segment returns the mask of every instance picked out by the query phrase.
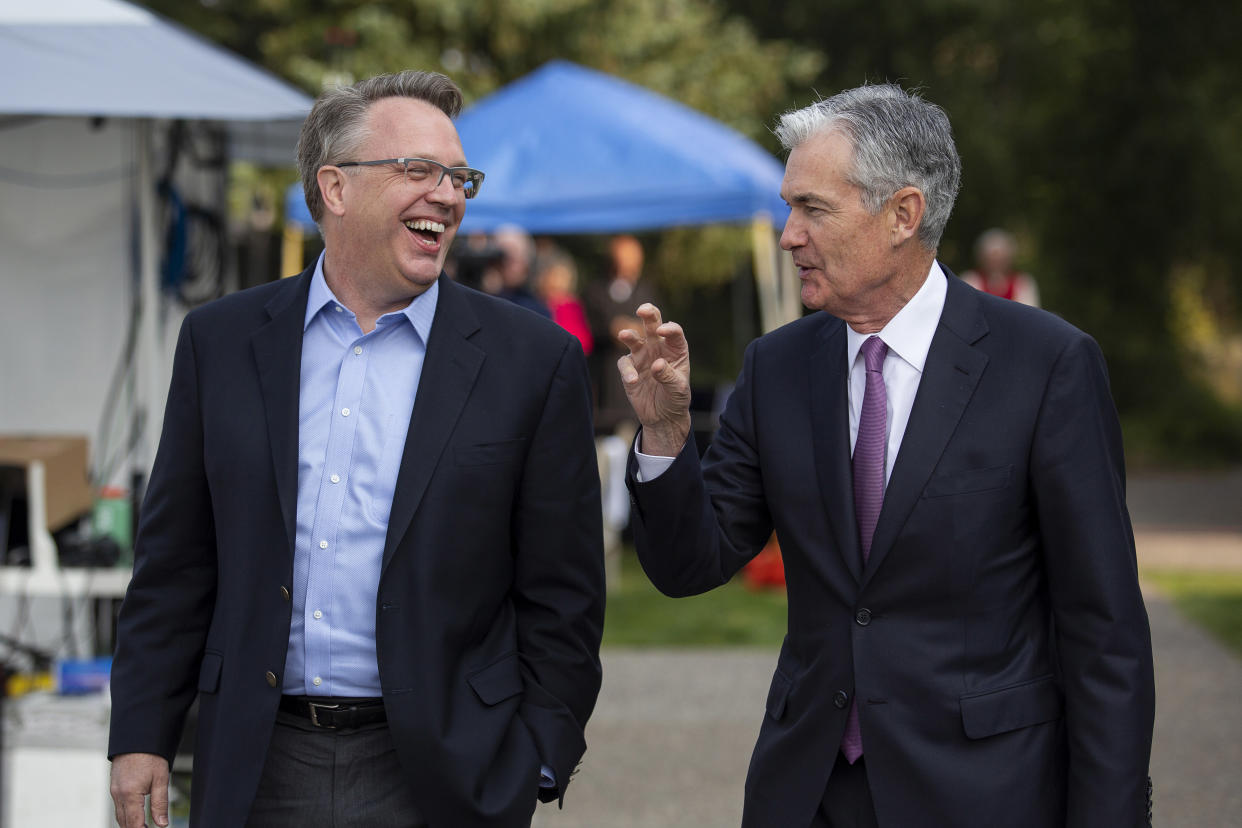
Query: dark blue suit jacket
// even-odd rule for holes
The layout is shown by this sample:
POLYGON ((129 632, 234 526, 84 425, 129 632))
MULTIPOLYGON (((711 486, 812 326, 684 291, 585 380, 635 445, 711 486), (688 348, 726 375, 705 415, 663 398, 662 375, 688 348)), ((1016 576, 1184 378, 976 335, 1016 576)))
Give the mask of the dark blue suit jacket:
MULTIPOLYGON (((393 501, 376 604, 376 638, 381 684, 395 743, 421 807, 432 826, 450 828, 526 826, 535 805, 541 762, 552 767, 562 794, 585 748, 583 728, 599 693, 603 590, 600 501, 586 365, 578 341, 546 319, 443 279, 393 501)), ((299 371, 303 323, 311 272, 300 276, 224 297, 187 315, 178 342, 161 443, 142 510, 133 578, 120 615, 112 682, 113 704, 109 753, 144 752, 173 757, 188 707, 197 693, 200 703, 192 798, 194 825, 242 826, 255 793, 275 719, 288 640, 297 494, 299 371)))
POLYGON ((1132 534, 1125 503, 1121 436, 1101 354, 1093 339, 1050 314, 981 294, 950 275, 946 301, 886 494, 869 561, 863 566, 853 505, 848 416, 845 324, 823 312, 806 317, 753 342, 718 432, 701 466, 691 444, 664 475, 643 484, 629 478, 636 505, 636 543, 644 567, 656 586, 672 596, 698 593, 727 581, 777 531, 787 570, 789 622, 746 783, 745 827, 807 826, 822 800, 852 700, 858 703, 869 780, 880 825, 886 828, 1094 828, 1144 825, 1154 697, 1149 628, 1138 584, 1132 534))

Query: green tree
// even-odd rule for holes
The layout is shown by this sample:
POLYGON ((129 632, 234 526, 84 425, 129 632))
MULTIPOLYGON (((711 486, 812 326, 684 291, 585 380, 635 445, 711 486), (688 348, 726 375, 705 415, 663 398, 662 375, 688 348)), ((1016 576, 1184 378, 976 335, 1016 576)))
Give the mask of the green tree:
POLYGON ((756 138, 767 134, 772 102, 788 97, 790 88, 804 88, 821 68, 819 51, 781 39, 760 40, 749 23, 709 0, 615 0, 606 4, 587 0, 456 0, 247 0, 146 0, 146 5, 313 92, 329 82, 407 68, 441 70, 456 80, 470 102, 558 57, 620 76, 686 103, 756 138))
MULTIPOLYGON (((1242 460, 1242 416, 1221 403, 1207 387, 1172 310, 1171 295, 1180 274, 1194 274, 1222 325, 1237 325, 1234 298, 1242 294, 1242 211, 1231 210, 1231 196, 1242 184, 1242 155, 1234 149, 1242 120, 1242 100, 1233 91, 1242 63, 1235 41, 1241 16, 1228 4, 1169 5, 1142 0, 1024 0, 1004 4, 989 0, 927 0, 914 4, 877 0, 772 6, 759 0, 730 0, 726 5, 749 18, 761 37, 785 36, 822 48, 827 58, 814 86, 824 95, 867 81, 897 81, 945 107, 952 119, 964 166, 963 189, 940 254, 953 268, 970 266, 972 241, 987 226, 1007 226, 1022 238, 1025 263, 1038 277, 1046 305, 1098 337, 1109 358, 1115 395, 1136 454, 1166 461, 1182 457, 1242 460)), ((804 105, 813 97, 805 92, 787 104, 804 105)))

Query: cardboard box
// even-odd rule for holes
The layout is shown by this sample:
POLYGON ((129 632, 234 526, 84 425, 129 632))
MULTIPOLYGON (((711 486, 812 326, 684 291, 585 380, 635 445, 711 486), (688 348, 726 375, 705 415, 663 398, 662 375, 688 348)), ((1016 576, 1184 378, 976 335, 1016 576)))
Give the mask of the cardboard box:
POLYGON ((0 435, 0 465, 26 469, 33 461, 40 461, 44 464, 47 529, 53 532, 63 528, 93 510, 94 498, 88 478, 88 439, 80 436, 38 435, 0 435))

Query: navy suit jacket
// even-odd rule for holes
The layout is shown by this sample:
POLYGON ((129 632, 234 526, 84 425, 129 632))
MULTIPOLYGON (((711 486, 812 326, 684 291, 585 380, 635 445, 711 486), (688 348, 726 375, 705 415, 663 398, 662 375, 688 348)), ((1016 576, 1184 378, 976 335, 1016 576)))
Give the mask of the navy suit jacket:
MULTIPOLYGON (((585 360, 576 339, 544 318, 443 279, 394 495, 376 604, 376 642, 382 692, 395 744, 421 808, 432 826, 450 828, 526 826, 535 807, 541 762, 552 767, 562 794, 585 749, 583 730, 600 688, 599 648, 604 595, 600 498, 585 360)), ((192 821, 203 826, 244 825, 261 773, 279 702, 290 622, 298 463, 299 371, 303 323, 312 268, 299 276, 227 296, 187 315, 177 346, 162 438, 142 510, 133 577, 120 615, 112 682, 113 704, 109 755, 141 751, 173 758, 187 709, 197 693, 200 703, 193 777, 192 821)))
POLYGON ((775 528, 786 563, 789 621, 746 783, 745 827, 808 826, 824 795, 852 701, 858 704, 868 777, 880 825, 886 828, 1052 828, 1145 825, 1154 697, 1149 627, 1137 580, 1133 539, 1125 502, 1121 436, 1101 354, 1093 339, 1050 314, 979 293, 950 275, 945 304, 886 493, 868 563, 862 562, 852 494, 845 323, 822 312, 804 318, 753 342, 715 438, 701 464, 690 443, 663 476, 638 484, 631 469, 637 551, 652 582, 669 595, 695 594, 725 582, 761 548, 775 528))

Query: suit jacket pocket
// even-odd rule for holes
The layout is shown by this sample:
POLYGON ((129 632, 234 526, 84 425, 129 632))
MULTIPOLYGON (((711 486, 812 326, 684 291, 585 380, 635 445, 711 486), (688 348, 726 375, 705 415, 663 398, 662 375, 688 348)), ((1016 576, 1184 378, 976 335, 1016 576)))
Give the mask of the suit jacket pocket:
POLYGON ((932 498, 981 492, 1002 488, 1008 485, 1014 467, 1009 465, 940 474, 932 478, 922 494, 926 498, 932 498))
POLYGON ((778 669, 774 675, 770 687, 766 705, 766 711, 773 720, 778 721, 783 717, 787 706, 788 697, 793 685, 793 681, 778 669))
POLYGON ((509 463, 521 456, 526 444, 526 438, 519 438, 510 440, 454 448, 454 455, 457 466, 469 466, 488 465, 509 463))
POLYGON ((513 653, 468 676, 467 680, 478 697, 484 704, 492 706, 521 693, 524 689, 517 654, 513 653))
POLYGON ((223 657, 221 653, 209 651, 204 654, 201 664, 198 685, 198 691, 206 693, 215 693, 218 689, 219 681, 222 669, 223 657))
POLYGON ((1063 703, 1061 693, 1052 676, 1046 676, 1003 688, 960 696, 960 706, 964 730, 967 738, 978 739, 1058 719, 1062 714, 1063 703))

